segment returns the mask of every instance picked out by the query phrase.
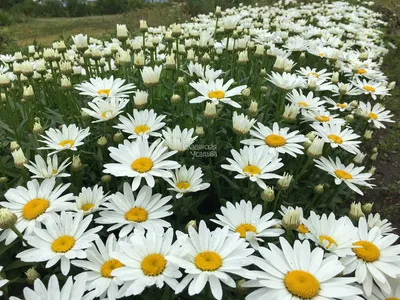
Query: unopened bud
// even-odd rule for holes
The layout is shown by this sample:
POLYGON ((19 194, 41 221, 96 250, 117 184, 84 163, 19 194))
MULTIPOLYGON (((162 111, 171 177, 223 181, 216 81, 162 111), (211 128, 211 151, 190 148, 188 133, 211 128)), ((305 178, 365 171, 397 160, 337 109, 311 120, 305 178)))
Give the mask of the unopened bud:
POLYGON ((12 227, 16 224, 17 220, 17 216, 7 208, 0 208, 0 228, 3 229, 8 229, 12 227))
POLYGON ((262 200, 267 202, 271 202, 275 200, 275 193, 273 188, 271 187, 267 187, 261 194, 261 198, 262 200))
POLYGON ((70 169, 71 167, 71 172, 78 172, 82 170, 83 166, 80 158, 79 155, 73 155, 72 163, 70 169))
POLYGON ((20 146, 16 141, 11 141, 10 144, 10 151, 13 152, 16 150, 17 150, 21 147, 20 146))
POLYGON ((101 147, 103 147, 107 145, 108 143, 108 141, 106 137, 105 136, 101 136, 97 141, 97 145, 101 147))
POLYGON ((193 227, 197 232, 198 228, 196 220, 192 220, 188 222, 185 227, 185 231, 187 232, 189 231, 189 227, 193 227))
POLYGON ((101 182, 106 184, 107 183, 111 182, 112 178, 112 176, 107 174, 105 176, 104 174, 101 178, 101 182))
POLYGON ((113 137, 113 141, 117 143, 122 143, 124 140, 124 135, 120 132, 118 132, 114 134, 113 137))
POLYGON ((181 97, 179 95, 175 94, 173 95, 172 95, 170 100, 171 100, 172 103, 179 103, 181 101, 181 97))
POLYGON ((289 187, 293 177, 294 176, 289 174, 285 172, 284 171, 283 177, 278 180, 277 184, 279 188, 279 189, 283 190, 287 190, 289 187))
POLYGON ((351 205, 349 213, 349 217, 354 221, 358 221, 362 216, 364 216, 363 212, 362 211, 361 204, 359 201, 358 203, 354 202, 351 205))
POLYGON ((205 135, 204 128, 201 126, 196 126, 195 132, 197 136, 202 137, 205 135))
POLYGON ((362 209, 363 213, 367 215, 371 213, 374 203, 373 202, 371 203, 366 203, 362 205, 362 209))
POLYGON ((324 193, 324 185, 322 184, 320 184, 314 187, 314 193, 318 195, 320 195, 324 193))
POLYGON ((25 165, 28 161, 24 154, 24 153, 21 148, 18 149, 12 152, 13 160, 14 158, 14 163, 15 167, 19 168, 20 169, 24 168, 24 163, 25 165))
POLYGON ((26 274, 28 284, 33 284, 36 279, 40 279, 41 278, 40 274, 36 271, 34 267, 33 267, 29 269, 25 272, 25 276, 26 274))

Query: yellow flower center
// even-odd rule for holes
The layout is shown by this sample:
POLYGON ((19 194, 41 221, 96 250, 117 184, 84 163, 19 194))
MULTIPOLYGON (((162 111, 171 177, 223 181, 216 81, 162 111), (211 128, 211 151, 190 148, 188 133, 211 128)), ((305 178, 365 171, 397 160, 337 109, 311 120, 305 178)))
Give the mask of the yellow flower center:
MULTIPOLYGON (((319 78, 320 77, 318 73, 314 72, 310 72, 306 75, 308 76, 311 75, 316 78, 319 78)), ((323 57, 323 52, 322 55, 323 57)))
POLYGON ((301 107, 308 107, 309 106, 308 103, 301 101, 299 103, 298 101, 298 106, 301 107))
POLYGON ((194 259, 194 263, 196 267, 202 271, 213 271, 217 270, 221 267, 223 262, 221 257, 218 253, 211 251, 206 251, 198 253, 194 259))
POLYGON ((53 169, 52 172, 53 175, 57 174, 57 169, 53 169))
POLYGON ((110 110, 106 111, 105 110, 102 114, 101 112, 101 117, 103 118, 107 118, 107 114, 110 113, 112 113, 112 111, 110 110))
POLYGON ((363 89, 369 92, 375 92, 376 90, 374 87, 370 86, 366 85, 368 86, 363 86, 363 89))
POLYGON ((241 238, 245 238, 247 232, 252 232, 256 233, 256 227, 252 225, 247 223, 243 223, 237 227, 235 231, 239 233, 241 238))
POLYGON ((394 297, 389 297, 391 298, 386 298, 386 300, 400 300, 400 298, 394 297))
POLYGON ((72 249, 75 244, 76 241, 75 241, 74 237, 67 235, 63 235, 65 236, 61 236, 55 240, 53 242, 51 246, 52 251, 58 253, 65 253, 72 249))
POLYGON ((70 146, 67 148, 72 148, 74 146, 74 142, 76 141, 73 140, 64 140, 60 142, 59 141, 59 146, 64 147, 68 144, 70 146))
POLYGON ((333 244, 337 246, 337 243, 336 242, 332 237, 324 235, 321 235, 319 238, 319 239, 321 243, 321 244, 325 245, 326 244, 325 241, 329 242, 328 243, 326 247, 328 250, 333 244))
POLYGON ((343 170, 335 170, 334 172, 336 176, 342 179, 349 180, 353 178, 351 174, 343 170))
POLYGON ((134 207, 125 213, 125 219, 129 221, 141 223, 139 222, 145 222, 148 218, 148 213, 146 209, 139 207, 134 207))
POLYGON ((317 56, 324 57, 324 53, 321 52, 317 54, 319 55, 317 56))
POLYGON ((280 147, 285 145, 286 144, 286 140, 284 137, 274 134, 270 134, 265 138, 265 142, 268 146, 273 147, 280 147))
POLYGON ((113 270, 120 268, 124 266, 119 260, 115 259, 111 259, 106 261, 105 261, 103 265, 101 266, 100 271, 102 276, 108 278, 113 278, 113 276, 111 274, 113 270))
POLYGON ((109 96, 110 94, 111 89, 100 89, 102 90, 98 90, 97 93, 99 95, 104 95, 109 96))
POLYGON ((182 182, 178 182, 176 185, 177 188, 181 190, 186 190, 190 187, 190 183, 186 181, 180 181, 182 182))
POLYGON ((378 116, 378 115, 372 112, 369 114, 370 119, 372 119, 377 120, 378 116))
POLYGON ((330 134, 329 136, 328 134, 328 138, 332 141, 337 144, 341 144, 343 143, 343 139, 339 136, 334 134, 330 134))
POLYGON ((358 258, 363 260, 366 262, 373 262, 377 261, 380 257, 380 251, 378 247, 374 244, 370 242, 362 240, 357 242, 353 243, 353 246, 359 246, 358 248, 354 248, 352 249, 358 258))
POLYGON ((253 165, 249 165, 243 168, 243 172, 248 173, 251 175, 253 175, 260 174, 261 172, 260 168, 256 167, 258 166, 253 165))
POLYGON ((150 130, 150 127, 149 127, 145 125, 138 125, 140 126, 136 126, 134 130, 136 134, 143 134, 150 130))
POLYGON ((225 92, 221 90, 217 90, 215 91, 211 91, 208 93, 208 97, 211 98, 221 99, 225 97, 225 92))
POLYGON ((146 276, 158 276, 158 275, 162 274, 165 269, 167 262, 163 255, 157 254, 150 254, 143 259, 141 263, 141 268, 143 272, 146 276))
POLYGON ((94 204, 90 203, 86 203, 88 204, 85 204, 81 206, 81 209, 85 211, 89 211, 90 209, 94 207, 94 204))
POLYGON ((360 75, 367 73, 368 72, 364 69, 361 68, 357 70, 357 74, 361 74, 360 75))
POLYGON ((297 231, 298 231, 303 234, 309 233, 310 231, 307 226, 303 225, 305 224, 300 224, 297 229, 297 231))
POLYGON ((319 281, 315 277, 315 276, 308 272, 300 270, 295 270, 287 273, 284 278, 284 283, 288 291, 293 295, 301 299, 310 299, 316 297, 318 294, 320 289, 320 285, 319 281))
POLYGON ((345 104, 337 103, 337 106, 344 109, 345 108, 347 107, 347 104, 345 104))
POLYGON ((34 198, 25 204, 22 210, 22 214, 23 218, 27 220, 31 220, 35 219, 46 211, 46 209, 50 206, 50 202, 48 200, 40 198, 34 198))
POLYGON ((147 172, 151 170, 153 166, 153 162, 150 158, 144 157, 136 159, 131 165, 131 168, 137 172, 142 173, 143 173, 147 172))
POLYGON ((320 122, 328 122, 330 119, 330 117, 322 115, 320 116, 315 116, 315 119, 320 122))

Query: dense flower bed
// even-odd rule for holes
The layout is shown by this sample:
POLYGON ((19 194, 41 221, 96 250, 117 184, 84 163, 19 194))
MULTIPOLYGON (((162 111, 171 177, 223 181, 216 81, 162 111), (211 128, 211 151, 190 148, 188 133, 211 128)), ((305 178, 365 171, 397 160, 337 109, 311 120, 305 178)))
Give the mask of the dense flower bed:
POLYGON ((378 300, 399 299, 400 247, 390 222, 371 212, 372 205, 353 202, 365 189, 372 188, 377 149, 367 145, 375 130, 394 120, 382 103, 395 85, 379 70, 386 52, 380 15, 362 6, 353 6, 343 2, 304 4, 287 1, 270 7, 241 7, 199 16, 187 23, 149 29, 145 21, 140 21, 140 34, 132 37, 124 25, 117 25, 117 36, 110 41, 101 41, 82 34, 72 37, 72 42, 56 41, 51 48, 37 49, 33 46, 11 55, 0 55, 0 93, 1 178, 0 245, 1 285, 6 299, 134 299, 132 295, 140 295, 138 299, 268 299, 291 300, 314 299, 378 300))

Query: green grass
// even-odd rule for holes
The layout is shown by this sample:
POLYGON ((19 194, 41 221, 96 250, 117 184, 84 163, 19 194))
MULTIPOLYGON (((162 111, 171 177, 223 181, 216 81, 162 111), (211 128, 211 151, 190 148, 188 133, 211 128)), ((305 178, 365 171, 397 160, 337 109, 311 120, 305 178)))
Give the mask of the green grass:
POLYGON ((71 35, 82 33, 87 34, 92 37, 99 38, 110 36, 111 34, 115 35, 116 28, 116 24, 126 24, 131 31, 137 29, 139 25, 139 20, 143 19, 147 20, 148 26, 168 25, 175 22, 184 22, 188 17, 179 5, 153 5, 148 8, 117 15, 94 16, 75 18, 47 18, 31 19, 26 22, 9 26, 6 29, 18 46, 24 46, 32 44, 35 40, 38 44, 48 45, 57 40, 70 38, 71 35))

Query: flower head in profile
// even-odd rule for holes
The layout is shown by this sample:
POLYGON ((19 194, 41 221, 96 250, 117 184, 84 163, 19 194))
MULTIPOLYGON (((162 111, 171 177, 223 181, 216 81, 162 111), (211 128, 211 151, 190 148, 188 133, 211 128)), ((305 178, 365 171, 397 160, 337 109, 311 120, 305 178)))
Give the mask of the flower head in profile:
POLYGON ((70 270, 70 260, 76 258, 86 258, 87 254, 84 250, 92 246, 92 242, 99 237, 97 233, 103 228, 100 226, 88 229, 93 217, 92 214, 84 218, 83 212, 80 211, 75 214, 71 212, 62 212, 54 218, 47 218, 44 222, 46 229, 34 228, 33 234, 25 237, 28 243, 32 248, 23 251, 17 254, 18 258, 25 262, 46 262, 46 268, 50 268, 61 260, 61 271, 63 275, 67 275, 70 270))
POLYGON ((199 136, 193 136, 194 132, 194 128, 189 129, 185 128, 182 131, 178 125, 176 125, 176 126, 172 131, 169 127, 165 129, 167 130, 162 130, 163 138, 163 144, 165 145, 171 150, 182 152, 188 149, 194 142, 198 137, 199 136))
POLYGON ((159 82, 162 69, 162 66, 155 66, 154 68, 146 66, 145 66, 141 72, 142 79, 144 84, 147 86, 153 86, 157 84, 159 82))
POLYGON ((282 177, 274 172, 284 166, 277 154, 271 155, 266 147, 259 147, 255 148, 253 144, 249 146, 245 146, 238 152, 234 149, 230 150, 233 158, 225 158, 231 164, 227 165, 221 165, 222 168, 231 171, 239 173, 233 178, 238 179, 243 179, 248 178, 252 182, 256 182, 258 186, 264 190, 267 186, 264 181, 270 179, 278 179, 282 177))
POLYGON ((45 143, 47 147, 43 147, 37 148, 40 150, 55 150, 47 155, 50 155, 65 150, 77 151, 77 147, 83 145, 83 139, 90 135, 90 128, 81 129, 74 124, 67 126, 63 124, 60 129, 56 129, 50 128, 49 130, 45 131, 45 135, 39 135, 45 139, 40 141, 45 143))
POLYGON ((211 220, 221 226, 228 226, 231 231, 239 233, 241 238, 246 239, 254 249, 259 249, 259 242, 263 242, 262 238, 269 237, 275 237, 284 233, 284 229, 275 228, 273 227, 281 222, 277 219, 273 219, 273 213, 271 212, 262 216, 262 205, 259 204, 253 207, 252 203, 249 201, 242 200, 234 205, 230 202, 227 202, 226 207, 221 207, 222 215, 216 214, 216 219, 211 220))
POLYGON ((367 181, 371 180, 372 173, 361 173, 364 169, 364 167, 355 167, 353 163, 352 163, 347 166, 342 163, 337 156, 335 162, 330 156, 329 159, 322 157, 318 160, 315 160, 315 166, 331 175, 335 178, 335 184, 339 185, 343 182, 351 189, 357 193, 363 195, 362 191, 356 186, 364 186, 372 188, 373 184, 368 183, 367 181))
POLYGON ((285 73, 279 74, 281 73, 272 72, 271 75, 268 75, 267 80, 276 86, 284 90, 290 90, 303 86, 306 82, 304 78, 297 75, 284 72, 285 73))
POLYGON ((80 210, 84 212, 85 215, 88 214, 92 213, 99 210, 101 205, 106 201, 106 196, 103 191, 103 187, 96 185, 92 188, 89 188, 83 187, 80 192, 78 196, 75 196, 76 208, 76 210, 80 210))
POLYGON ((88 103, 91 109, 86 108, 82 108, 82 111, 86 113, 90 116, 96 119, 93 123, 104 122, 110 120, 114 118, 123 112, 123 110, 129 101, 130 99, 113 97, 109 97, 104 99, 100 98, 96 98, 91 102, 88 103))
POLYGON ((303 149, 304 147, 300 144, 307 140, 302 134, 298 134, 299 132, 298 130, 290 132, 288 127, 280 128, 277 122, 274 123, 272 129, 258 122, 254 129, 250 130, 250 134, 255 138, 251 139, 247 139, 240 142, 247 145, 262 146, 268 149, 270 153, 274 154, 282 154, 287 153, 292 156, 296 158, 296 154, 303 154, 303 149))
POLYGON ((89 96, 93 98, 102 97, 100 98, 114 97, 121 98, 125 98, 129 97, 129 94, 135 92, 132 90, 136 87, 132 84, 125 84, 125 79, 116 78, 116 79, 112 76, 109 78, 100 78, 98 77, 89 79, 89 82, 84 82, 78 85, 74 88, 80 91, 81 95, 89 96))
POLYGON ((103 172, 119 177, 133 177, 132 186, 133 191, 139 187, 143 178, 150 187, 154 187, 155 183, 154 177, 160 177, 169 178, 172 176, 169 170, 176 169, 180 167, 179 163, 166 159, 175 154, 177 151, 166 152, 168 148, 164 146, 161 139, 156 140, 150 146, 147 138, 142 137, 130 142, 125 139, 124 143, 119 145, 118 148, 112 147, 109 148, 111 158, 118 163, 109 163, 104 165, 105 169, 103 172))
POLYGON ((62 173, 71 163, 68 158, 59 165, 58 163, 58 159, 57 155, 47 156, 46 162, 38 153, 35 157, 35 162, 31 161, 30 160, 30 164, 25 164, 25 166, 30 172, 34 174, 33 178, 38 178, 42 179, 54 177, 68 177, 71 175, 68 173, 62 173))
POLYGON ((223 79, 218 79, 214 80, 210 80, 206 83, 203 79, 198 82, 193 82, 189 84, 202 95, 190 100, 190 103, 201 103, 205 101, 212 101, 217 106, 220 102, 226 104, 230 105, 236 108, 240 108, 241 106, 230 98, 234 96, 241 95, 242 90, 243 90, 248 86, 244 85, 235 87, 229 90, 230 86, 231 86, 235 80, 231 79, 224 84, 223 79))
POLYGON ((193 193, 198 191, 207 189, 211 185, 208 183, 204 183, 202 178, 204 174, 203 173, 201 168, 197 168, 195 169, 192 165, 188 170, 185 165, 179 169, 175 170, 172 178, 168 178, 164 179, 173 187, 167 189, 177 192, 176 197, 178 199, 184 195, 189 193, 193 193))

